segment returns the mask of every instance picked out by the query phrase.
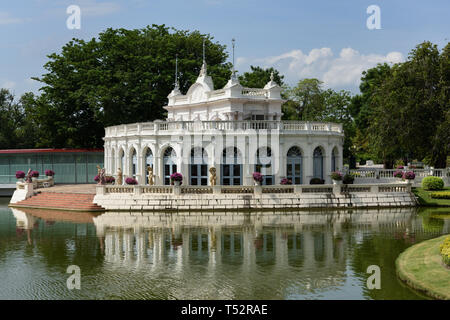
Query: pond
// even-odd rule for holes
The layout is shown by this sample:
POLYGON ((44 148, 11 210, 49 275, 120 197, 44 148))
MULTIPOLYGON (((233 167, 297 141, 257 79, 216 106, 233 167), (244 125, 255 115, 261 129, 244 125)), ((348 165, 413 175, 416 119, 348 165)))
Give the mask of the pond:
POLYGON ((402 251, 413 244, 450 232, 450 210, 419 210, 415 209, 355 210, 345 211, 222 213, 196 212, 172 214, 145 212, 141 213, 111 212, 96 216, 90 214, 7 208, 8 199, 0 198, 0 299, 420 299, 424 298, 400 283, 395 274, 395 260, 402 251), (381 268, 381 289, 368 289, 366 283, 370 274, 366 272, 371 264, 381 268), (66 281, 72 275, 66 272, 70 265, 79 266, 81 273, 81 289, 68 290, 66 281))

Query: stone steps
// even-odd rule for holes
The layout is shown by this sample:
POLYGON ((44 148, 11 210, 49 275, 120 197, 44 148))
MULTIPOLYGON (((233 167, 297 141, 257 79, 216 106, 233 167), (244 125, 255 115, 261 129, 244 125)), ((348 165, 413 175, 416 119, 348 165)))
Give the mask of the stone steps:
POLYGON ((65 210, 88 211, 104 211, 104 209, 93 202, 95 195, 91 194, 67 193, 63 193, 43 192, 35 195, 25 200, 16 203, 14 206, 18 207, 39 208, 56 209, 65 210))

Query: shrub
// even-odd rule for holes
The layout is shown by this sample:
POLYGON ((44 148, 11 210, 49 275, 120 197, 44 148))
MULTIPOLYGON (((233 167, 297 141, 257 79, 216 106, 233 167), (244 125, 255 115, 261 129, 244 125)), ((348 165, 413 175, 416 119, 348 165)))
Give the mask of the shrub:
POLYGON ((394 172, 393 176, 396 178, 403 178, 403 172, 399 170, 398 170, 394 172))
POLYGON ((313 178, 310 180, 310 184, 313 185, 324 184, 325 182, 325 180, 318 178, 313 178))
POLYGON ((181 173, 176 172, 174 173, 170 176, 171 181, 180 181, 180 183, 183 179, 183 177, 181 173))
POLYGON ((253 175, 253 179, 257 182, 261 182, 263 181, 263 177, 261 173, 257 172, 254 172, 253 175))
POLYGON ((37 171, 32 171, 31 174, 32 177, 38 178, 39 176, 39 172, 37 171))
POLYGON ((53 170, 46 170, 45 173, 46 176, 54 176, 55 174, 53 170))
POLYGON ((399 165, 395 168, 400 170, 404 169, 404 166, 403 165, 399 165))
POLYGON ((439 199, 450 199, 450 191, 445 191, 441 192, 434 192, 430 193, 430 197, 432 198, 439 199))
POLYGON ((443 261, 446 265, 450 266, 450 236, 445 238, 443 243, 440 246, 440 251, 443 261))
POLYGON ((444 187, 444 182, 442 179, 442 178, 431 176, 427 176, 429 177, 425 177, 422 181, 422 187, 426 190, 442 190, 444 187))
POLYGON ((137 185, 138 183, 136 179, 129 177, 125 179, 125 183, 128 185, 137 185))
POLYGON ((21 171, 16 171, 16 177, 17 179, 21 179, 25 178, 25 172, 21 171))
POLYGON ((338 171, 333 172, 331 174, 331 178, 334 180, 341 181, 343 177, 341 173, 338 171))
POLYGON ((407 171, 409 172, 405 172, 403 175, 403 179, 410 180, 414 180, 415 178, 415 173, 412 171, 407 171))
POLYGON ((352 184, 354 183, 354 179, 355 179, 353 175, 351 174, 347 174, 345 175, 344 175, 343 179, 343 183, 346 184, 352 184))
POLYGON ((283 178, 280 183, 282 185, 291 185, 292 183, 292 181, 286 178, 283 178))

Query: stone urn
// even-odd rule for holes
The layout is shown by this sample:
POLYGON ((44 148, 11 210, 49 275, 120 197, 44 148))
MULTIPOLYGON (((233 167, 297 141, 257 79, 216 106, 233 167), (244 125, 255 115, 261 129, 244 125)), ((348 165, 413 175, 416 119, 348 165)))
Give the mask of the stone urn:
POLYGON ((342 180, 331 180, 333 181, 333 185, 338 185, 342 184, 342 180))
POLYGON ((256 186, 261 186, 261 181, 258 181, 254 180, 255 187, 256 186))
POLYGON ((181 185, 181 181, 174 181, 174 186, 180 186, 181 185))

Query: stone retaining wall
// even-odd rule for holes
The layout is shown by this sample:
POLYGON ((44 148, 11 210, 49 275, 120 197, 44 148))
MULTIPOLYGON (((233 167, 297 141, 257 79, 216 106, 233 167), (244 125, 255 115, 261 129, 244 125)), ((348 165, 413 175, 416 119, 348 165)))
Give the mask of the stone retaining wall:
MULTIPOLYGON (((270 193, 261 188, 255 187, 254 192, 248 193, 247 189, 244 193, 224 193, 220 192, 191 194, 182 191, 181 187, 164 187, 173 189, 172 193, 142 193, 142 189, 138 191, 133 188, 126 187, 120 191, 116 188, 112 190, 117 192, 106 192, 103 186, 98 187, 94 202, 108 210, 187 210, 227 210, 250 209, 276 209, 321 208, 352 208, 393 207, 408 207, 416 205, 415 199, 409 189, 404 187, 392 192, 378 192, 378 190, 386 190, 379 186, 375 191, 369 187, 353 192, 343 191, 340 186, 326 185, 318 189, 314 186, 302 187, 301 192, 296 192, 291 188, 291 193, 280 193, 278 188, 276 193, 270 193), (131 192, 122 192, 127 190, 131 192), (313 190, 311 192, 305 190, 313 190)), ((388 190, 396 190, 391 183, 388 190)))

